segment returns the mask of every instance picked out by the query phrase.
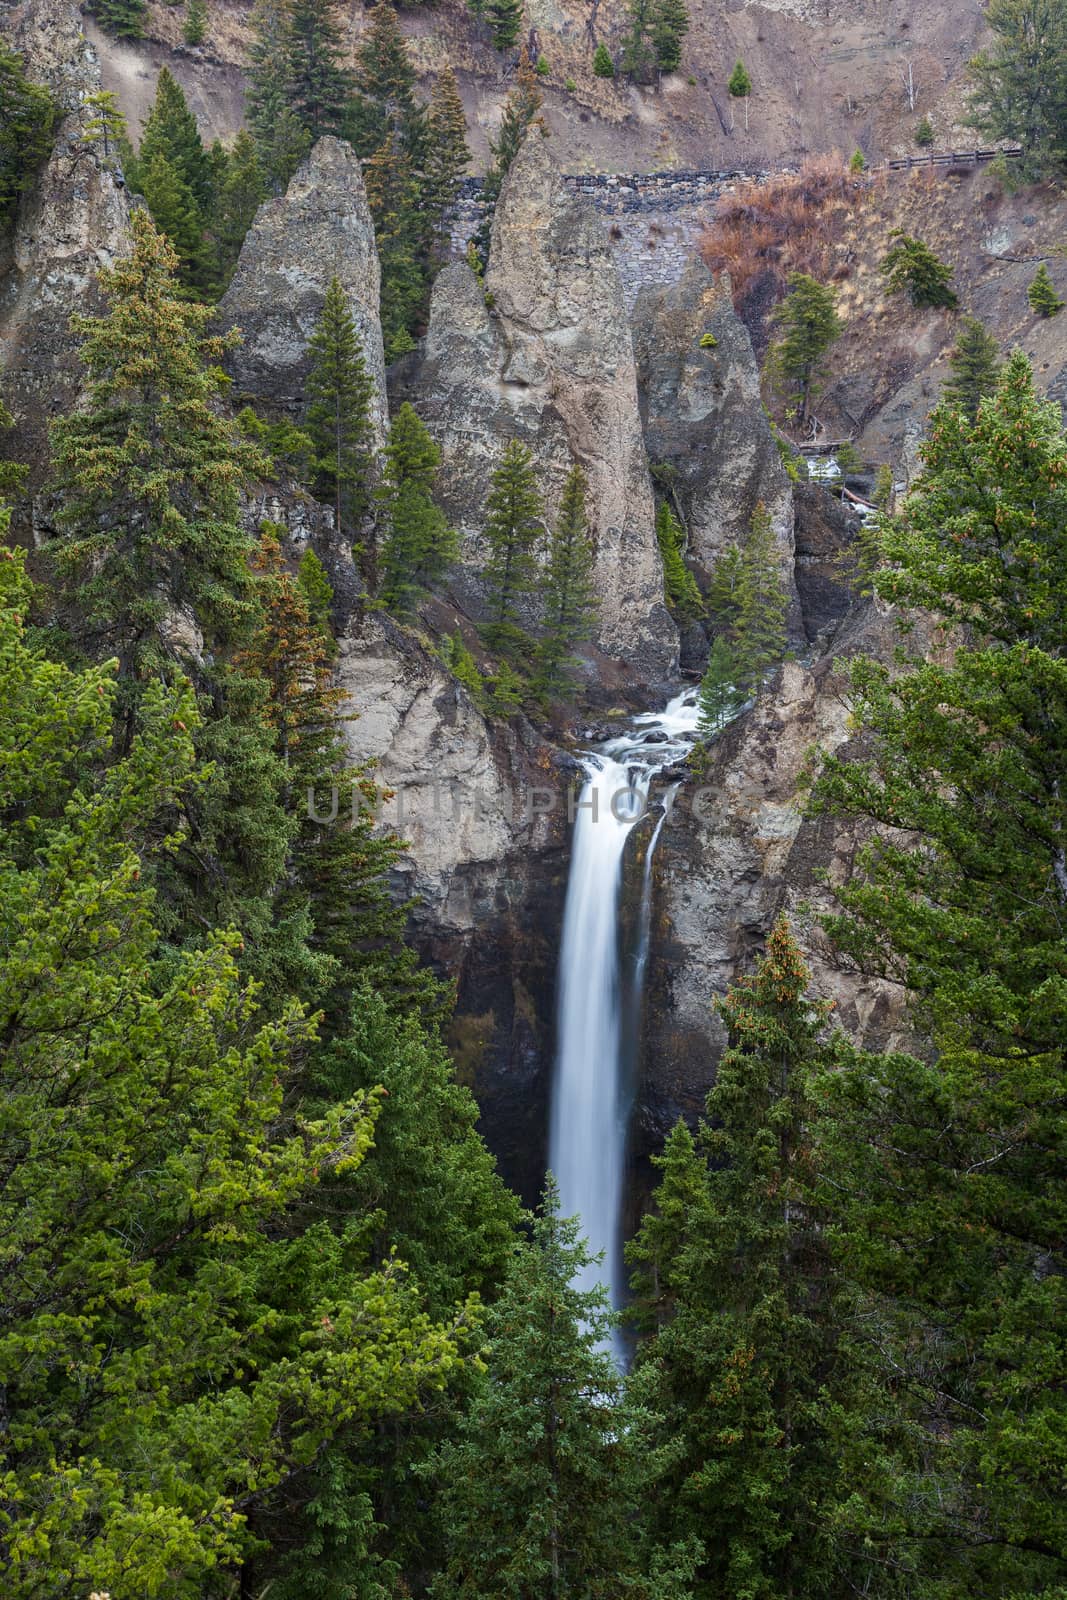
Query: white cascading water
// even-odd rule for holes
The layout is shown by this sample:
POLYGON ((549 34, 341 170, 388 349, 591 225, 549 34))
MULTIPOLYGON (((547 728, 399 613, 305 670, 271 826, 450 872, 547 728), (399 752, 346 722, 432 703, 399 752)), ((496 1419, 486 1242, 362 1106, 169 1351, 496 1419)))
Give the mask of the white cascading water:
MULTIPOLYGON (((698 714, 696 690, 686 690, 662 711, 634 718, 632 731, 587 753, 583 761, 587 776, 576 815, 561 948, 558 987, 558 1046, 551 1107, 549 1165, 559 1186, 561 1215, 578 1215, 592 1254, 604 1256, 581 1273, 581 1289, 604 1283, 614 1307, 622 1304, 624 1287, 621 1221, 629 1100, 626 1084, 620 909, 626 839, 647 808, 649 786, 656 773, 684 758, 695 736, 698 714)), ((646 953, 647 906, 642 905, 641 948, 637 951, 636 982, 643 982, 646 953)), ((660 831, 658 823, 646 858, 644 894, 651 892, 651 854, 660 831)), ((623 1344, 616 1333, 611 1350, 621 1365, 624 1360, 623 1344)))

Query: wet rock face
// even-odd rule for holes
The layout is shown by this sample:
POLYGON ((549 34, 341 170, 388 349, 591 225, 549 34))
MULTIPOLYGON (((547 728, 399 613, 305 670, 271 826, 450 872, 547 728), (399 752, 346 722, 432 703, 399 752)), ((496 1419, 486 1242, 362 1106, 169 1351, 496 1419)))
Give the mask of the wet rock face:
POLYGON ((677 285, 640 293, 633 312, 633 336, 641 410, 649 462, 666 467, 685 515, 691 554, 707 576, 727 548, 741 541, 757 504, 762 501, 771 514, 792 604, 789 621, 795 640, 805 637, 793 577, 793 494, 762 406, 757 365, 747 330, 733 310, 728 281, 716 281, 700 259, 695 257, 677 285))
POLYGON ((422 955, 457 983, 457 1006, 449 1038, 460 1077, 475 1090, 482 1112, 483 1128, 508 1180, 533 1204, 544 1172, 549 1084, 554 1042, 554 993, 568 861, 567 791, 572 765, 519 718, 507 724, 488 723, 450 674, 411 637, 379 612, 353 619, 341 645, 337 676, 345 692, 346 736, 354 763, 375 760, 380 781, 395 793, 381 814, 409 844, 400 868, 398 890, 416 898, 411 917, 411 938, 422 955))
POLYGON ((576 459, 588 473, 600 609, 598 647, 608 656, 625 658, 637 678, 664 679, 677 657, 677 634, 663 604, 661 565, 654 535, 654 507, 643 447, 631 338, 622 294, 603 224, 588 204, 566 187, 552 160, 545 139, 529 137, 510 171, 497 209, 485 289, 462 263, 445 269, 435 284, 429 329, 423 350, 399 375, 398 391, 416 406, 441 446, 440 498, 463 537, 462 566, 455 585, 460 602, 477 612, 479 596, 476 574, 484 556, 480 536, 491 474, 508 439, 517 438, 530 445, 538 462, 547 515, 554 517, 566 474, 576 459))
POLYGON ((96 273, 122 252, 128 229, 128 201, 113 157, 106 162, 98 145, 83 138, 91 115, 84 108, 85 97, 101 89, 99 63, 83 32, 74 0, 22 0, 21 5, 0 5, 0 30, 23 56, 28 77, 48 88, 62 111, 51 156, 32 190, 24 199, 10 240, 0 262, 0 361, 4 398, 15 418, 15 431, 4 440, 4 452, 30 465, 32 488, 46 476, 48 426, 52 418, 70 409, 84 384, 85 373, 79 357, 81 339, 69 329, 71 314, 100 310, 96 273))
POLYGON ((639 1158, 656 1148, 679 1115, 697 1116, 727 1039, 713 1006, 733 979, 751 968, 779 911, 787 910, 812 970, 814 992, 837 1002, 836 1018, 851 1037, 876 1049, 908 1045, 902 993, 892 985, 862 978, 842 966, 804 905, 818 909, 828 903, 819 875, 841 882, 851 874, 861 838, 857 829, 833 818, 804 818, 798 781, 814 747, 844 755, 861 748, 850 728, 845 686, 834 660, 863 652, 889 662, 900 638, 891 615, 866 604, 846 620, 826 655, 811 668, 789 661, 755 708, 728 728, 714 745, 708 773, 683 790, 662 834, 657 856, 644 1047, 645 1071, 634 1138, 639 1158))
POLYGON ((308 367, 308 344, 322 310, 327 286, 335 275, 342 282, 376 392, 375 423, 380 442, 384 441, 387 419, 384 354, 379 315, 380 270, 373 227, 359 162, 348 143, 324 136, 294 175, 285 194, 262 205, 242 248, 236 272, 218 310, 221 326, 241 328, 244 342, 228 360, 238 405, 247 399, 273 413, 300 416, 308 367))

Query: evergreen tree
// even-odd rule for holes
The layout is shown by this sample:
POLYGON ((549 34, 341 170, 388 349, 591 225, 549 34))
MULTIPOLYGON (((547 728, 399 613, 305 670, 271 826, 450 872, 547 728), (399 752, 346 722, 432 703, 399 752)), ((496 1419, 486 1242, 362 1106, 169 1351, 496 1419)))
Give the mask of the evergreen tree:
POLYGON ((466 118, 456 79, 451 67, 447 66, 436 77, 429 105, 426 124, 426 149, 422 174, 422 190, 424 201, 435 215, 438 234, 443 219, 455 204, 471 155, 467 142, 466 118))
POLYGON ((188 184, 175 164, 162 153, 155 153, 147 160, 137 159, 138 184, 154 223, 173 248, 177 256, 179 279, 183 286, 198 299, 207 300, 214 278, 214 269, 199 207, 188 184))
POLYGON ((381 266, 381 318, 386 358, 390 363, 415 347, 415 334, 425 313, 429 278, 420 258, 425 239, 427 219, 419 211, 419 189, 410 157, 399 140, 390 136, 364 163, 363 170, 381 266))
MULTIPOLYGON (((645 1455, 645 1417, 625 1403, 617 1367, 603 1348, 611 1324, 602 1289, 585 1292, 574 1286, 575 1277, 590 1260, 574 1221, 559 1218, 557 1190, 550 1177, 530 1242, 517 1246, 504 1292, 486 1320, 488 1370, 476 1387, 469 1411, 457 1420, 456 1434, 438 1450, 433 1475, 446 1543, 446 1565, 430 1588, 435 1600, 502 1600, 506 1596, 562 1597, 579 1594, 633 1593, 635 1600, 652 1600, 643 1580, 634 1517, 642 1488, 652 1480, 657 1463, 645 1455)), ((659 1595, 680 1595, 661 1570, 659 1595)))
POLYGON ((465 643, 461 632, 458 631, 444 640, 442 654, 446 664, 456 678, 468 692, 476 706, 483 706, 485 697, 483 680, 473 656, 465 643))
POLYGON ((1049 318, 1056 315, 1063 307, 1065 302, 1058 295, 1050 277, 1046 264, 1042 261, 1028 290, 1028 301, 1033 311, 1042 318, 1049 318))
POLYGON ((880 265, 881 273, 886 277, 888 294, 907 293, 913 306, 954 309, 959 302, 951 286, 954 271, 944 264, 927 245, 898 229, 889 236, 893 242, 880 265))
POLYGON ((0 834, 0 927, 5 948, 18 954, 0 972, 3 1197, 5 1447, 4 1591, 16 1600, 57 1593, 171 1594, 213 1585, 220 1565, 238 1567, 255 1541, 250 1525, 339 1434, 368 1438, 380 1418, 408 1409, 457 1365, 454 1323, 428 1319, 401 1268, 368 1269, 314 1213, 312 1196, 326 1173, 350 1175, 370 1147, 376 1099, 363 1093, 292 1130, 282 1108, 292 1085, 291 1057, 307 1045, 310 1030, 296 1007, 265 1023, 236 969, 237 936, 216 934, 180 957, 160 946, 147 870, 157 815, 193 782, 197 707, 188 685, 147 687, 139 736, 117 761, 111 743, 116 685, 111 665, 73 672, 30 651, 20 622, 29 600, 17 555, 0 552, 0 763, 5 773, 0 834))
POLYGON ((652 37, 656 13, 656 0, 627 0, 628 30, 623 39, 621 61, 622 71, 634 81, 640 83, 649 83, 655 79, 657 68, 657 52, 652 37))
POLYGON ((310 622, 317 630, 329 654, 333 654, 334 640, 331 619, 331 609, 334 597, 334 591, 325 567, 313 549, 309 546, 300 559, 297 572, 297 580, 304 596, 310 622))
POLYGON ((87 96, 84 107, 93 114, 85 126, 84 137, 87 142, 100 142, 105 160, 109 159, 114 152, 122 149, 126 138, 126 120, 118 105, 115 95, 110 91, 100 91, 87 96))
POLYGON ((32 183, 51 151, 57 120, 57 110, 48 92, 26 79, 21 55, 9 50, 0 39, 0 228, 12 219, 20 196, 32 183))
POLYGON ((708 588, 708 615, 724 641, 713 664, 709 661, 708 714, 703 720, 715 731, 714 723, 721 725, 720 709, 730 714, 757 690, 768 668, 784 656, 786 644, 785 620, 788 604, 778 562, 773 523, 762 502, 754 512, 743 546, 730 549, 717 564, 708 588), (732 696, 726 697, 724 684, 732 685, 732 696))
POLYGON ((706 739, 720 732, 737 708, 738 702, 738 683, 741 673, 732 644, 725 635, 719 635, 713 642, 700 687, 698 732, 706 739))
POLYGON ((457 551, 456 534, 433 499, 433 481, 442 453, 409 403, 403 403, 392 420, 379 500, 386 531, 382 542, 380 594, 386 605, 396 612, 409 611, 421 595, 439 584, 457 551))
POLYGON ((1062 170, 1067 161, 1067 18, 1057 0, 991 0, 985 12, 985 22, 996 38, 992 52, 981 51, 970 63, 970 73, 976 87, 971 104, 971 121, 989 140, 1019 142, 1024 146, 1023 177, 1031 180, 1062 170))
POLYGON ((218 197, 210 223, 215 243, 217 276, 222 287, 227 283, 235 267, 242 245, 259 207, 267 197, 268 185, 257 151, 255 141, 246 129, 241 129, 237 135, 228 159, 224 178, 218 188, 218 197))
POLYGON ((167 160, 190 191, 202 221, 210 212, 214 198, 212 168, 209 156, 203 145, 195 117, 189 108, 182 89, 168 69, 164 67, 160 72, 154 102, 143 130, 133 182, 143 183, 142 174, 154 157, 160 156, 167 160))
POLYGON ((407 136, 418 120, 419 107, 416 97, 416 74, 396 12, 389 3, 380 3, 369 14, 369 24, 360 38, 355 79, 358 96, 349 109, 344 130, 360 157, 367 157, 386 141, 398 136, 407 136))
POLYGON ((501 460, 492 475, 484 537, 487 553, 481 576, 485 587, 487 620, 480 629, 488 647, 504 656, 513 657, 526 652, 527 638, 519 623, 519 604, 532 587, 536 570, 535 549, 542 537, 542 507, 530 449, 515 439, 506 445, 501 460))
POLYGON ((675 72, 681 63, 682 44, 690 25, 688 11, 684 0, 657 0, 652 20, 651 39, 659 72, 675 72))
POLYGON ((289 102, 290 66, 293 47, 288 0, 259 0, 251 17, 253 38, 249 50, 247 120, 264 173, 277 191, 284 189, 298 166, 310 150, 312 138, 289 102))
POLYGON ((144 37, 147 17, 147 0, 92 0, 91 10, 103 29, 117 37, 136 40, 144 37))
POLYGON ((500 51, 510 50, 518 40, 523 25, 523 9, 522 0, 482 0, 479 13, 488 24, 494 47, 500 51))
POLYGON ((995 390, 1000 370, 999 351, 995 340, 977 319, 967 317, 963 321, 950 361, 951 377, 943 388, 941 400, 959 410, 973 423, 980 402, 995 390))
POLYGON ((615 78, 615 68, 613 59, 605 44, 601 41, 597 44, 593 58, 593 71, 595 76, 602 78, 615 78))
POLYGON ((866 752, 854 765, 827 757, 815 795, 820 805, 861 821, 871 840, 849 880, 834 890, 841 909, 827 924, 836 942, 868 971, 886 972, 906 984, 937 1051, 933 1064, 895 1057, 865 1062, 827 1090, 839 1125, 833 1157, 858 1274, 893 1308, 886 1354, 928 1455, 940 1456, 955 1488, 948 1496, 905 1493, 907 1539, 955 1592, 1044 1593, 1063 1582, 1067 1531, 1059 1482, 1064 1466, 1064 1188, 1067 1142, 1062 1093, 1067 972, 1062 931, 1066 687, 1063 524, 1067 508, 1067 446, 1058 407, 1038 400, 1027 359, 1016 351, 974 421, 943 405, 931 417, 922 476, 898 515, 883 522, 877 591, 892 603, 927 608, 960 630, 953 660, 912 661, 903 673, 862 659, 851 664, 851 700, 866 752))
POLYGON ((663 565, 665 598, 672 615, 682 624, 696 620, 704 614, 704 603, 694 576, 685 564, 684 553, 685 531, 667 501, 663 499, 657 509, 655 531, 663 565))
POLYGON ((841 1332, 840 1286, 814 1190, 811 1077, 827 1053, 819 1040, 829 1007, 806 1000, 808 973, 786 922, 780 919, 753 974, 736 982, 718 1007, 730 1036, 696 1139, 680 1124, 657 1163, 663 1175, 650 1212, 629 1250, 641 1319, 658 1331, 639 1351, 634 1393, 658 1414, 672 1468, 649 1512, 661 1543, 699 1535, 704 1554, 692 1592, 697 1598, 852 1593, 850 1567, 862 1567, 835 1538, 839 1517, 858 1485, 854 1469, 863 1451, 849 1448, 871 1402, 841 1332))
MULTIPOLYGON (((360 340, 339 279, 334 276, 327 288, 323 309, 309 345, 310 365, 305 387, 306 403, 306 426, 316 453, 318 491, 332 501, 337 531, 356 528, 372 505, 373 439, 370 414, 374 396, 373 382, 367 371, 360 340)), ((364 571, 373 575, 373 551, 367 552, 364 571)))
MULTIPOLYGON (((727 90, 732 102, 737 99, 743 99, 745 107, 745 125, 747 131, 749 122, 749 101, 752 90, 752 80, 742 60, 738 58, 727 84, 727 90)), ((731 105, 731 129, 733 126, 733 111, 731 105)))
POLYGON ((542 587, 544 610, 544 634, 536 649, 535 685, 539 692, 556 699, 573 693, 576 646, 593 635, 598 602, 594 578, 594 552, 587 512, 588 481, 581 467, 575 463, 565 482, 559 513, 549 542, 547 567, 542 587))
POLYGON ((772 315, 781 336, 771 348, 768 364, 774 385, 784 394, 800 425, 806 420, 810 403, 820 391, 822 370, 827 351, 840 334, 842 326, 836 307, 836 297, 832 288, 803 273, 792 273, 789 277, 789 293, 772 315))
POLYGON ((183 39, 186 44, 194 47, 203 43, 206 35, 208 19, 206 0, 187 0, 186 13, 183 28, 183 39))
POLYGON ((933 145, 935 141, 935 132, 928 116, 924 116, 916 127, 914 136, 916 144, 923 148, 927 148, 933 145))
POLYGON ((352 87, 349 74, 340 65, 342 52, 335 0, 290 0, 285 22, 288 53, 286 85, 286 102, 312 142, 324 134, 342 134, 346 106, 352 87))

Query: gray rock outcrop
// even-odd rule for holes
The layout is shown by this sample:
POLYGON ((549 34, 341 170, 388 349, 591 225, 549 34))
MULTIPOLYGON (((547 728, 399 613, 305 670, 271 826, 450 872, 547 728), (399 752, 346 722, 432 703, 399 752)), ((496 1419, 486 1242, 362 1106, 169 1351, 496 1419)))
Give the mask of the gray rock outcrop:
POLYGON ((594 210, 565 186, 542 138, 528 137, 508 176, 496 212, 485 289, 463 263, 446 268, 435 284, 429 330, 420 355, 400 376, 398 390, 415 404, 443 450, 439 487, 443 505, 462 535, 462 563, 455 587, 465 605, 478 609, 477 571, 483 556, 480 534, 491 473, 507 440, 517 438, 531 445, 538 463, 548 518, 554 517, 566 474, 576 459, 588 473, 600 608, 598 646, 605 655, 625 659, 637 676, 663 678, 677 657, 677 633, 663 603, 662 570, 654 535, 654 506, 642 439, 631 338, 623 297, 604 228, 594 210))
POLYGON ((795 639, 804 637, 793 576, 794 514, 792 490, 762 406, 759 375, 748 332, 733 308, 728 279, 716 281, 702 261, 695 256, 679 283, 639 294, 632 319, 641 410, 649 461, 666 467, 685 515, 691 556, 707 576, 725 550, 741 541, 759 501, 771 513, 785 581, 792 600, 790 626, 795 639))
POLYGON ((0 262, 0 361, 4 397, 16 420, 14 435, 5 441, 5 450, 31 466, 31 486, 44 476, 47 460, 47 429, 52 418, 70 409, 84 383, 85 373, 79 358, 80 338, 69 330, 71 313, 98 310, 97 272, 121 253, 128 230, 128 203, 114 160, 104 161, 98 144, 84 137, 90 117, 84 101, 101 87, 98 59, 84 36, 75 0, 22 0, 21 4, 0 6, 0 28, 23 57, 27 76, 48 88, 62 113, 51 156, 20 207, 5 259, 0 262))
POLYGON ((348 143, 323 136, 295 173, 284 196, 266 202, 260 209, 242 247, 236 272, 218 308, 221 326, 241 328, 243 343, 228 359, 237 401, 249 400, 276 414, 300 415, 308 367, 308 344, 320 316, 329 282, 335 275, 343 286, 377 396, 373 416, 379 443, 384 442, 387 420, 384 354, 379 312, 380 266, 360 163, 348 143))

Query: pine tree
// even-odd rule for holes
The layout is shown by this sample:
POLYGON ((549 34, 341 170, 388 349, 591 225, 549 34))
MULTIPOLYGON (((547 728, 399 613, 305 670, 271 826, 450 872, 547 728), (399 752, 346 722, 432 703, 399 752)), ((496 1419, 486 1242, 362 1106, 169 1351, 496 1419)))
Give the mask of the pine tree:
POLYGON ((941 401, 961 411, 972 423, 976 417, 979 403, 995 390, 1000 371, 999 351, 996 342, 978 319, 964 318, 950 361, 952 377, 942 390, 941 401))
POLYGON ((713 642, 700 687, 698 732, 706 739, 720 732, 738 706, 738 683, 741 673, 733 647, 725 636, 719 635, 713 642))
POLYGON ((895 604, 928 609, 956 629, 962 643, 950 660, 911 661, 902 672, 862 659, 851 664, 851 700, 866 752, 854 765, 827 757, 815 794, 820 806, 859 821, 871 840, 847 881, 834 890, 841 912, 826 923, 836 943, 867 971, 887 972, 906 986, 935 1047, 930 1062, 868 1059, 842 1080, 832 1102, 838 1125, 833 1163, 850 1206, 841 1223, 856 1242, 857 1265, 874 1295, 891 1296, 896 1334, 887 1353, 916 1429, 944 1463, 956 1489, 914 1506, 905 1528, 924 1562, 949 1569, 958 1592, 1033 1593, 1061 1582, 1067 1529, 1058 1482, 1062 1467, 1064 1342, 1063 1176, 1067 1147, 1062 1091, 1067 974, 1062 933, 1064 804, 1067 590, 1062 533, 1067 507, 1067 447, 1058 406, 1038 400, 1027 358, 1015 351, 974 421, 943 405, 930 418, 923 474, 896 517, 883 521, 878 593, 895 604), (935 1371, 922 1358, 937 1348, 935 1371))
POLYGON ((312 138, 289 102, 290 66, 293 47, 288 0, 258 0, 252 19, 253 39, 249 51, 247 118, 264 173, 277 191, 284 189, 298 166, 310 150, 312 138))
POLYGON ((300 125, 313 141, 322 135, 342 133, 346 106, 352 87, 350 76, 340 63, 342 52, 335 0, 290 0, 286 21, 288 53, 286 85, 286 101, 300 125))
POLYGON ((655 1475, 645 1453, 645 1418, 625 1404, 615 1363, 601 1348, 610 1324, 602 1289, 586 1293, 574 1287, 575 1276, 589 1259, 575 1222, 559 1218, 557 1190, 549 1178, 531 1241, 517 1246, 504 1292, 487 1318, 488 1370, 475 1389, 471 1406, 437 1454, 432 1475, 446 1546, 446 1564, 430 1590, 436 1600, 483 1600, 490 1596, 536 1596, 554 1600, 577 1594, 633 1593, 636 1600, 651 1600, 642 1578, 633 1517, 642 1491, 655 1475))
POLYGON ((0 227, 6 225, 13 216, 19 197, 33 182, 37 173, 51 152, 58 115, 54 103, 46 90, 30 82, 25 74, 21 55, 9 50, 0 39, 0 227))
POLYGON ((688 11, 684 0, 657 0, 652 22, 651 39, 659 71, 668 73, 676 71, 681 62, 682 44, 690 25, 688 11))
POLYGON ((387 141, 407 134, 417 120, 419 108, 416 96, 416 74, 395 9, 384 0, 369 13, 369 24, 360 38, 355 78, 358 97, 349 109, 345 132, 358 154, 365 158, 387 141))
POLYGON ((789 277, 789 293, 772 315, 781 336, 769 352, 768 365, 774 384, 787 398, 791 410, 795 410, 800 426, 805 422, 810 402, 820 393, 822 368, 828 348, 840 334, 842 326, 836 307, 836 297, 832 288, 803 273, 792 273, 789 277))
POLYGON ((681 624, 692 622, 704 614, 704 603, 694 576, 685 564, 684 553, 685 531, 665 499, 657 508, 655 531, 663 565, 665 599, 672 614, 681 624))
POLYGON ((785 920, 779 919, 753 974, 736 982, 718 1007, 730 1035, 696 1140, 680 1125, 658 1163, 663 1174, 651 1211, 629 1249, 641 1317, 659 1330, 639 1352, 634 1394, 661 1415, 662 1442, 671 1446, 672 1468, 649 1511, 663 1543, 699 1534, 704 1554, 692 1592, 696 1597, 847 1593, 857 1560, 835 1536, 840 1514, 859 1485, 851 1470, 864 1452, 848 1447, 852 1434, 863 1435, 870 1398, 843 1335, 846 1326, 838 1308, 840 1285, 814 1192, 812 1077, 828 1054, 819 1040, 829 1007, 806 1000, 807 970, 785 920))
POLYGON ((1066 303, 1058 295, 1050 277, 1046 264, 1042 261, 1028 290, 1028 301, 1033 311, 1042 318, 1050 318, 1058 313, 1066 303))
POLYGON ((453 634, 443 641, 442 655, 451 672, 468 692, 476 706, 483 707, 485 699, 485 690, 483 680, 473 656, 465 644, 461 631, 453 634))
POLYGON ((971 101, 971 121, 989 140, 1019 142, 1024 148, 1021 177, 1031 181, 1062 170, 1067 159, 1067 18, 1057 0, 990 0, 984 18, 996 41, 992 52, 981 51, 968 65, 976 89, 971 101))
POLYGON ((168 69, 164 67, 160 73, 152 109, 145 124, 138 153, 134 181, 142 181, 141 174, 155 156, 161 156, 167 160, 190 191, 203 219, 209 214, 214 199, 211 162, 203 144, 195 117, 189 108, 182 89, 168 69))
POLYGON ((506 658, 525 654, 528 640, 519 623, 521 601, 531 588, 536 570, 535 549, 542 537, 542 507, 530 449, 517 440, 509 441, 492 476, 484 535, 487 553, 481 576, 486 590, 486 620, 480 629, 487 646, 506 658))
POLYGON ((523 25, 523 9, 522 0, 482 0, 480 14, 486 21, 489 27, 494 47, 499 51, 510 50, 518 40, 523 25))
POLYGON ((186 44, 194 47, 203 43, 206 35, 208 19, 206 0, 187 0, 186 13, 183 28, 183 39, 186 44))
POLYGON ((260 162, 255 142, 247 129, 240 129, 228 158, 225 175, 218 189, 218 198, 211 219, 211 230, 215 240, 217 278, 223 286, 228 282, 237 261, 242 245, 259 207, 267 197, 267 180, 260 162))
POLYGON ((768 668, 784 656, 786 644, 785 621, 788 605, 780 570, 772 520, 762 502, 755 509, 742 547, 729 550, 717 564, 708 587, 707 612, 722 641, 714 666, 709 660, 709 706, 705 722, 721 721, 717 713, 725 706, 728 715, 757 691, 768 668), (726 697, 723 684, 732 685, 732 697, 726 697))
MULTIPOLYGON (((318 492, 332 500, 337 531, 355 529, 372 507, 373 439, 370 414, 374 396, 373 382, 367 371, 360 340, 340 280, 334 276, 327 287, 323 309, 309 346, 310 367, 305 385, 307 429, 316 452, 318 492)), ((373 574, 373 551, 366 552, 365 572, 373 574)))
POLYGON ((402 613, 411 609, 419 597, 441 581, 458 548, 455 532, 433 500, 433 481, 442 454, 410 404, 403 403, 391 423, 384 473, 378 495, 385 531, 381 553, 381 598, 393 611, 402 613))
POLYGON ((136 40, 144 37, 147 17, 147 0, 92 0, 91 10, 103 29, 117 37, 136 40))
POLYGON ((309 546, 300 559, 297 572, 297 578, 307 606, 310 621, 318 631, 329 654, 333 654, 335 644, 331 621, 331 609, 334 597, 334 590, 324 566, 314 550, 309 546))
MULTIPOLYGON (((732 102, 737 99, 743 99, 745 107, 745 125, 747 131, 749 122, 749 101, 753 87, 751 78, 742 60, 738 58, 727 84, 727 90, 732 102)), ((731 104, 731 129, 733 126, 733 110, 731 104)))
POLYGON ((565 482, 559 513, 549 541, 548 558, 542 589, 544 609, 544 632, 535 652, 535 689, 552 698, 565 697, 574 691, 575 647, 593 635, 597 610, 597 597, 594 579, 594 551, 587 513, 588 482, 581 467, 575 463, 565 482))
POLYGON ((657 67, 657 53, 652 37, 656 13, 655 0, 627 0, 628 31, 623 37, 621 60, 622 71, 634 81, 640 83, 650 83, 655 79, 657 67))
POLYGON ((369 207, 373 218, 382 275, 381 317, 386 359, 390 363, 415 347, 415 334, 425 314, 430 279, 421 258, 427 219, 419 213, 419 192, 411 159, 400 141, 390 136, 364 163, 363 169, 369 207))
POLYGON ((892 243, 879 267, 887 282, 887 293, 907 293, 913 306, 954 309, 959 302, 951 286, 954 271, 942 262, 926 244, 896 229, 890 236, 892 243))
POLYGON ((86 96, 85 107, 91 113, 90 120, 86 123, 83 136, 87 142, 101 142, 105 161, 109 159, 116 149, 121 149, 126 136, 126 119, 118 105, 115 95, 110 91, 100 91, 86 96))
POLYGON ((593 58, 593 71, 595 76, 602 78, 615 78, 615 68, 613 59, 605 44, 601 41, 597 44, 593 58))
POLYGON ((170 243, 177 255, 179 278, 183 286, 198 299, 207 301, 214 281, 214 269, 199 206, 188 184, 175 164, 162 153, 155 153, 147 160, 137 159, 138 184, 154 223, 170 243))
POLYGON ((916 144, 923 148, 927 148, 933 145, 935 141, 935 132, 928 116, 924 116, 916 127, 914 136, 916 144))
POLYGON ((435 231, 440 238, 442 222, 455 204, 471 155, 467 142, 466 117, 455 76, 450 66, 446 66, 436 77, 428 109, 426 131, 426 150, 422 173, 422 191, 425 202, 436 216, 435 231))

